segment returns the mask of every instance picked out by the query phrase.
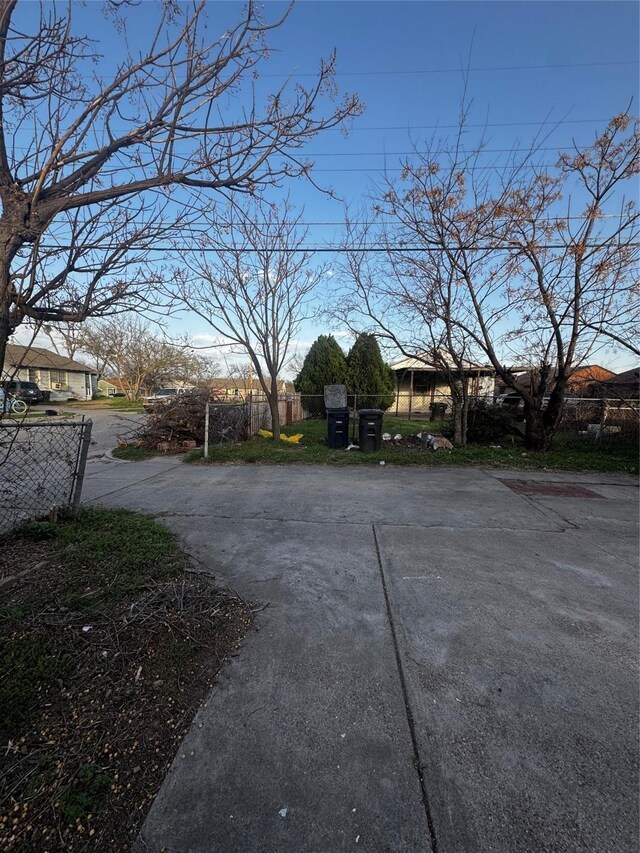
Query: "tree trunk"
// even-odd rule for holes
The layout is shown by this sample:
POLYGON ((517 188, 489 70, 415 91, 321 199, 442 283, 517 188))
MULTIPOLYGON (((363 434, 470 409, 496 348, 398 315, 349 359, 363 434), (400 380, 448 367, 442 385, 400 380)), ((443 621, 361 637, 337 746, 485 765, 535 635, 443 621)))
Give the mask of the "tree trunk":
POLYGON ((469 395, 464 388, 454 391, 453 387, 450 385, 452 393, 453 414, 454 428, 454 443, 460 446, 466 446, 467 440, 469 401, 469 395))
POLYGON ((271 415, 273 439, 275 441, 280 441, 280 422, 278 400, 277 392, 274 397, 273 393, 269 395, 269 403, 271 415))
POLYGON ((273 439, 275 441, 280 441, 280 421, 278 401, 278 396, 277 379, 271 377, 270 392, 268 396, 271 415, 273 439))
POLYGON ((4 263, 0 262, 0 374, 2 373, 6 355, 6 347, 10 336, 13 332, 10 321, 11 293, 11 284, 9 267, 4 263))
POLYGON ((564 406, 564 397, 566 381, 558 380, 548 400, 546 408, 542 410, 543 398, 534 400, 533 406, 525 399, 525 429, 524 444, 527 449, 541 451, 547 451, 551 449, 553 440, 559 426, 564 406))
POLYGON ((454 444, 463 446, 464 442, 464 433, 462 419, 463 412, 462 407, 459 401, 455 400, 453 402, 454 437, 454 444))
POLYGON ((469 407, 469 397, 465 393, 463 400, 461 411, 461 446, 466 446, 467 442, 468 423, 469 407))
POLYGON ((551 445, 552 435, 548 435, 543 420, 543 414, 539 408, 528 407, 525 403, 525 429, 524 444, 526 449, 538 451, 544 451, 549 449, 551 445))

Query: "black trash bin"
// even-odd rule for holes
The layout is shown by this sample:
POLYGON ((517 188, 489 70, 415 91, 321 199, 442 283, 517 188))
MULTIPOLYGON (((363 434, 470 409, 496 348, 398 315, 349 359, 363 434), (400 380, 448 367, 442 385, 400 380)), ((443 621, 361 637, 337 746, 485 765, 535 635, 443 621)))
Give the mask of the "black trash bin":
POLYGON ((381 449, 382 441, 382 423, 384 412, 378 409, 364 409, 359 411, 359 442, 360 450, 364 452, 374 452, 381 449))
POLYGON ((346 448, 349 443, 349 413, 348 409, 327 410, 327 426, 328 430, 327 439, 327 443, 330 448, 337 449, 346 448))
POLYGON ((447 406, 445 403, 434 403, 430 405, 430 420, 442 420, 445 418, 447 406))

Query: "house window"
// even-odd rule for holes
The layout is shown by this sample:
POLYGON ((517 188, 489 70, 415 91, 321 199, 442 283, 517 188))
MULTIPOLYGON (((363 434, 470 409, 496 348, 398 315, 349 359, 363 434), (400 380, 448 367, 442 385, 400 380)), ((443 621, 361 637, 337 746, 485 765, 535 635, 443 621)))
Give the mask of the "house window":
POLYGON ((417 373, 414 376, 414 391, 418 394, 425 394, 430 393, 435 387, 435 376, 431 374, 417 373))
POLYGON ((28 368, 28 382, 38 383, 40 380, 40 371, 35 368, 28 368))
POLYGON ((66 371, 51 369, 50 372, 50 384, 52 388, 61 387, 66 386, 67 382, 67 375, 66 371))

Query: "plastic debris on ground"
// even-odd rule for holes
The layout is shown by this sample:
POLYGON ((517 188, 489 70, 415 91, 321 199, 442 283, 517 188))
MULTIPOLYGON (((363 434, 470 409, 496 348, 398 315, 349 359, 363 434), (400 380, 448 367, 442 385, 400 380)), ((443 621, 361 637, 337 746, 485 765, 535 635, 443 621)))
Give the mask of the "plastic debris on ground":
MULTIPOLYGON (((290 443, 294 444, 298 444, 303 437, 303 434, 297 434, 290 436, 280 433, 280 440, 290 443)), ((270 431, 264 429, 260 429, 258 433, 261 437, 266 438, 272 439, 274 434, 270 431)))

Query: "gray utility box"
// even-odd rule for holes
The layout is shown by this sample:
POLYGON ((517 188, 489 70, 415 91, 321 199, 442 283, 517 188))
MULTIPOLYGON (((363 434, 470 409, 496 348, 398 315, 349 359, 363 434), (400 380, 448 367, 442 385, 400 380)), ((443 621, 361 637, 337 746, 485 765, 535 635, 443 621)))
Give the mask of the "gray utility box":
POLYGON ((359 442, 360 450, 364 452, 374 452, 381 449, 382 441, 382 423, 384 412, 378 409, 363 409, 358 412, 359 418, 359 442))
POLYGON ((327 411, 327 424, 328 428, 327 443, 330 448, 337 449, 346 448, 349 444, 349 412, 347 408, 342 410, 331 410, 327 411))

